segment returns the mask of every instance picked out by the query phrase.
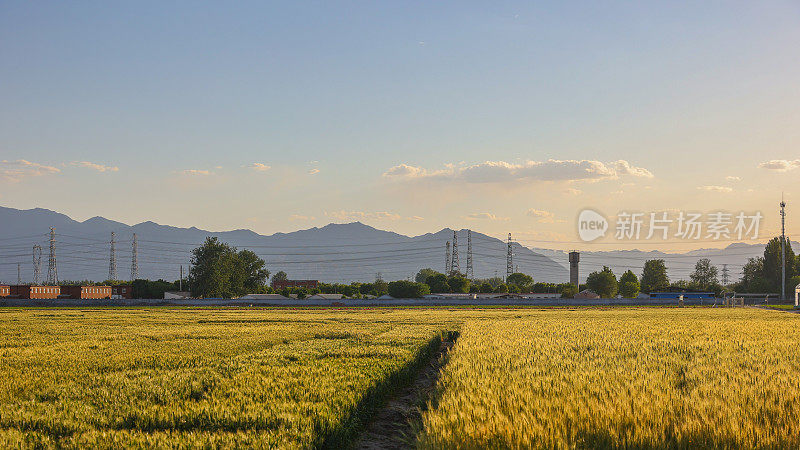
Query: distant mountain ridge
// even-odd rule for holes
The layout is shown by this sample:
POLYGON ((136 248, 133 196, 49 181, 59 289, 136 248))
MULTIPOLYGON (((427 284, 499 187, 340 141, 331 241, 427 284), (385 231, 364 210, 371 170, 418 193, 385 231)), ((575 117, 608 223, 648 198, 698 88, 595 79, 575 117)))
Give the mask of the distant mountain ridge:
MULTIPOLYGON (((96 216, 81 223, 61 213, 39 208, 26 210, 0 207, 0 281, 7 283, 17 283, 17 263, 21 264, 23 283, 33 279, 32 247, 35 243, 42 247, 41 273, 44 280, 47 275, 48 263, 48 235, 50 227, 56 227, 56 252, 58 275, 61 280, 104 280, 108 278, 110 253, 110 235, 112 231, 116 234, 117 279, 129 279, 131 274, 132 234, 137 234, 139 278, 177 280, 181 264, 188 271, 191 249, 201 244, 206 237, 213 236, 236 247, 251 249, 264 259, 272 274, 282 269, 293 279, 311 278, 329 282, 372 281, 379 275, 388 281, 413 277, 419 269, 427 267, 444 272, 445 258, 445 242, 453 240, 453 230, 448 228, 435 232, 413 237, 377 229, 359 222, 334 224, 286 233, 261 235, 249 230, 213 232, 195 228, 181 228, 157 224, 151 221, 130 225, 96 216)), ((503 276, 506 271, 506 242, 477 232, 472 232, 475 277, 503 276)), ((533 275, 537 281, 564 282, 569 278, 565 266, 514 242, 515 264, 519 270, 533 275)), ((467 230, 458 230, 460 270, 465 272, 468 241, 467 230)))

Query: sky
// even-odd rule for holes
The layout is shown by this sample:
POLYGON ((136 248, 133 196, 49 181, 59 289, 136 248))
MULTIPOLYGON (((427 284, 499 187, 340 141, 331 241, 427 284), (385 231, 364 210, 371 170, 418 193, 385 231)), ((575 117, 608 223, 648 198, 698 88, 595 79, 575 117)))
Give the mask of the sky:
POLYGON ((471 229, 502 238, 509 232, 524 246, 568 249, 646 248, 678 251, 728 245, 725 239, 626 241, 609 234, 591 243, 579 240, 577 217, 587 207, 610 219, 621 212, 662 213, 675 217, 682 211, 763 214, 760 239, 779 231, 778 203, 783 193, 787 202, 787 234, 800 239, 800 221, 791 220, 800 191, 800 4, 795 1, 734 2, 426 2, 150 2, 5 2, 0 3, 0 205, 17 208, 47 207, 82 221, 97 215, 131 224, 146 221, 218 231, 245 228, 266 234, 355 221, 413 236, 449 227, 471 229))

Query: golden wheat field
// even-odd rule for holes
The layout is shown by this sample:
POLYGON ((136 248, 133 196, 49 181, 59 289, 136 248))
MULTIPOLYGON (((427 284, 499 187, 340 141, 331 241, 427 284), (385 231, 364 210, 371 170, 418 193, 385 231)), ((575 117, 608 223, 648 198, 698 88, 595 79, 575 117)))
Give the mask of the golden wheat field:
POLYGON ((749 309, 640 308, 600 309, 416 308, 412 309, 144 309, 0 309, 0 448, 13 447, 208 447, 339 448, 349 446, 397 388, 413 378, 447 331, 461 332, 443 367, 436 391, 409 441, 422 448, 740 447, 800 447, 800 369, 798 317, 790 313, 749 309))
POLYGON ((800 448, 800 323, 796 314, 748 309, 620 309, 546 312, 505 320, 467 321, 440 381, 439 396, 424 416, 418 444, 426 448, 800 448))

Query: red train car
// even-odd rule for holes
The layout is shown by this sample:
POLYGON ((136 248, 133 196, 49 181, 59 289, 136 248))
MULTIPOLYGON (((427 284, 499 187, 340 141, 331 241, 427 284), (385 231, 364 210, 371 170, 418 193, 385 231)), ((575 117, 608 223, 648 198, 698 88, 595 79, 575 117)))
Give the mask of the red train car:
POLYGON ((62 293, 72 299, 107 299, 111 298, 112 294, 111 286, 62 286, 61 289, 62 293))
POLYGON ((6 285, 0 285, 0 298, 2 297, 6 297, 10 296, 10 286, 6 285))
POLYGON ((10 286, 10 297, 13 297, 23 299, 57 299, 61 292, 60 286, 44 286, 18 285, 16 286, 10 286))
POLYGON ((132 285, 116 285, 112 287, 112 298, 131 299, 132 297, 132 285))

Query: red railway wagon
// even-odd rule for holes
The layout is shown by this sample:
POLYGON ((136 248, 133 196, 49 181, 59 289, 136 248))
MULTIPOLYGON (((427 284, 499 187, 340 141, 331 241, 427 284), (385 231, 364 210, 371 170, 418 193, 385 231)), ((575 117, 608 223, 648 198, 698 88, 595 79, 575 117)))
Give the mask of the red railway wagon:
POLYGON ((10 297, 14 297, 22 299, 56 299, 60 295, 61 291, 59 286, 16 285, 17 286, 10 286, 10 297))
POLYGON ((111 286, 61 286, 61 292, 69 298, 72 299, 107 299, 111 298, 112 294, 111 286))
POLYGON ((132 285, 116 285, 112 287, 112 298, 131 299, 132 297, 132 285))

